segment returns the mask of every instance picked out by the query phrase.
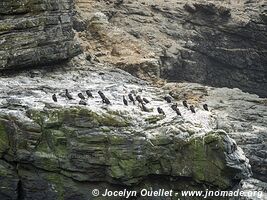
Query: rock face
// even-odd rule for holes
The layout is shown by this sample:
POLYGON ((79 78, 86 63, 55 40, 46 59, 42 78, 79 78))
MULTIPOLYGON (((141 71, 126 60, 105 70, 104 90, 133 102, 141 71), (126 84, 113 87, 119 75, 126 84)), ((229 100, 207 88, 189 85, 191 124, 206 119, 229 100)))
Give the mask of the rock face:
POLYGON ((195 101, 199 102, 206 103, 210 106, 210 110, 216 115, 217 128, 226 131, 242 148, 249 159, 251 164, 254 177, 266 182, 267 166, 267 149, 266 145, 267 135, 267 103, 266 98, 262 99, 255 95, 250 95, 238 89, 216 88, 205 87, 198 84, 167 84, 164 89, 172 90, 177 99, 189 98, 194 97, 195 101))
POLYGON ((38 1, 24 0, 19 1, 13 0, 1 0, 0 5, 0 70, 12 69, 16 69, 25 67, 38 66, 51 63, 54 63, 69 59, 76 55, 80 52, 80 47, 73 41, 74 35, 72 28, 73 0, 60 0, 56 1, 52 0, 42 0, 38 1))
POLYGON ((2 77, 0 91, 0 170, 1 184, 0 195, 1 199, 87 199, 92 197, 92 189, 99 188, 102 194, 105 189, 131 188, 138 191, 142 188, 161 187, 178 191, 185 189, 205 189, 203 185, 208 185, 212 189, 225 189, 233 187, 242 179, 251 176, 250 166, 243 152, 229 136, 222 130, 217 129, 217 124, 212 112, 208 112, 200 109, 194 114, 179 103, 178 107, 182 113, 182 117, 177 116, 163 98, 166 90, 156 88, 120 70, 93 66, 86 62, 81 66, 78 61, 73 68, 59 68, 50 72, 43 70, 35 70, 11 76, 2 77), (138 106, 131 103, 127 106, 123 105, 122 96, 132 91, 151 100, 146 106, 150 112, 143 112, 138 106), (78 106, 78 93, 90 88, 95 98, 86 99, 88 106, 78 106), (111 100, 111 105, 105 106, 96 93, 99 89, 111 100), (75 100, 67 100, 64 94, 64 88, 68 88, 75 100), (159 115, 155 110, 159 106, 166 112, 167 116, 159 115), (51 97, 54 92, 57 96, 58 102, 54 103, 51 97))
POLYGON ((99 60, 114 63, 113 60, 117 60, 119 66, 123 66, 130 72, 135 72, 139 69, 138 65, 130 65, 130 64, 152 59, 156 64, 148 66, 153 66, 154 73, 149 72, 146 76, 157 75, 159 70, 161 76, 170 80, 177 81, 184 81, 204 83, 208 85, 217 86, 237 87, 243 90, 263 96, 267 96, 266 88, 267 86, 267 65, 266 48, 267 44, 266 13, 266 5, 264 0, 259 0, 240 1, 236 0, 224 1, 200 1, 202 0, 191 1, 135 0, 137 1, 125 0, 120 4, 115 1, 94 1, 86 2, 77 0, 77 10, 84 15, 88 22, 94 13, 102 11, 108 18, 109 27, 122 33, 122 34, 110 34, 110 29, 101 27, 101 34, 94 34, 94 29, 88 28, 86 32, 86 37, 82 31, 80 34, 84 41, 84 45, 88 47, 88 43, 95 48, 84 48, 89 52, 96 55, 99 60), (105 47, 107 41, 111 41, 113 46, 117 46, 120 52, 105 47), (119 41, 127 40, 129 45, 123 46, 119 41), (101 35, 109 36, 109 40, 103 38, 101 35), (136 70, 129 70, 135 67, 136 70), (121 40, 117 40, 118 35, 121 40), (115 54, 111 52, 118 52, 115 54))
MULTIPOLYGON (((161 76, 171 80, 185 80, 220 86, 238 87, 265 96, 266 78, 266 12, 263 1, 230 1, 228 5, 218 1, 196 1, 192 2, 155 0, 91 1, 76 0, 77 14, 73 24, 86 55, 86 59, 82 56, 74 58, 68 63, 48 66, 71 58, 79 53, 79 47, 75 44, 72 29, 73 2, 69 0, 42 0, 38 1, 26 0, 21 1, 1 0, 0 5, 0 68, 1 72, 0 87, 0 200, 51 199, 91 199, 93 189, 99 189, 102 194, 106 188, 112 190, 125 189, 134 190, 163 188, 176 191, 187 190, 229 190, 238 188, 248 192, 252 189, 263 191, 264 199, 267 195, 266 176, 267 172, 266 157, 267 118, 266 100, 243 92, 239 89, 215 88, 190 83, 166 84, 163 88, 159 88, 114 67, 119 67, 143 79, 149 78, 153 80, 161 76), (131 92, 134 96, 139 95, 150 100, 144 107, 137 103, 125 106, 121 100, 131 92), (178 116, 164 99, 165 95, 171 95, 171 100, 177 104, 182 116, 178 116), (87 89, 91 90, 94 97, 85 99, 86 105, 79 105, 80 100, 77 94, 81 92, 85 95, 87 89), (44 64, 43 68, 15 73, 6 69, 27 68, 44 64), (181 102, 186 99, 195 106, 196 114, 184 107, 181 102), (97 93, 101 89, 110 101, 112 105, 105 105, 97 93), (65 89, 69 90, 74 99, 70 100, 65 97, 65 89), (162 108, 167 115, 157 113, 157 107, 162 108), (204 103, 208 104, 210 111, 205 111, 202 107, 204 103), (58 102, 51 100, 54 93, 58 102)), ((136 199, 156 199, 153 197, 140 197, 139 193, 136 199)))

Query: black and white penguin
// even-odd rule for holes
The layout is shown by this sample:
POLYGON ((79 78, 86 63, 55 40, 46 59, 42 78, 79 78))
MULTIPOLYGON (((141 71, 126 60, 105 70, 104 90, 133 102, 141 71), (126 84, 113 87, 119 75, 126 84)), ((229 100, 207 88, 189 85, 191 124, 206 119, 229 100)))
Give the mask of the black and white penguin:
POLYGON ((89 98, 93 98, 92 92, 90 90, 86 90, 86 93, 89 98))
POLYGON ((124 95, 123 97, 123 101, 124 105, 128 106, 128 102, 125 97, 124 95))
POLYGON ((203 106, 204 110, 209 111, 208 106, 209 105, 205 104, 203 106))
POLYGON ((178 104, 176 103, 174 104, 172 104, 171 107, 174 111, 178 108, 178 104))
POLYGON ((143 97, 143 101, 147 104, 148 103, 150 103, 148 99, 144 98, 143 97))
POLYGON ((190 109, 192 113, 196 113, 195 109, 193 105, 192 106, 191 104, 190 109))
POLYGON ((182 115, 178 107, 176 107, 175 110, 176 114, 180 116, 182 116, 182 115))
POLYGON ((102 98, 102 102, 108 105, 112 103, 110 101, 106 96, 103 100, 102 98))
POLYGON ((56 94, 53 94, 52 97, 53 101, 56 102, 57 102, 57 99, 56 94))
POLYGON ((165 101, 166 99, 167 103, 171 103, 172 101, 170 96, 165 96, 164 99, 165 101))
POLYGON ((136 99, 139 103, 143 104, 143 102, 142 98, 138 95, 137 97, 136 95, 136 99))
POLYGON ((85 100, 85 98, 83 94, 82 93, 78 93, 78 97, 82 100, 85 100))
POLYGON ((141 107, 142 111, 146 112, 150 112, 150 110, 143 104, 145 103, 141 103, 141 107))
POLYGON ((135 105, 135 101, 133 96, 130 92, 130 94, 128 94, 129 99, 132 103, 133 101, 134 106, 135 105))
POLYGON ((188 105, 186 100, 185 100, 182 102, 184 107, 188 108, 188 105))
POLYGON ((103 92, 102 91, 98 91, 98 93, 102 99, 103 100, 106 98, 103 92))
POLYGON ((70 100, 73 100, 74 99, 70 93, 69 92, 67 88, 65 91, 65 93, 66 97, 70 100))
POLYGON ((162 108, 158 107, 157 110, 159 114, 165 115, 165 113, 162 108))

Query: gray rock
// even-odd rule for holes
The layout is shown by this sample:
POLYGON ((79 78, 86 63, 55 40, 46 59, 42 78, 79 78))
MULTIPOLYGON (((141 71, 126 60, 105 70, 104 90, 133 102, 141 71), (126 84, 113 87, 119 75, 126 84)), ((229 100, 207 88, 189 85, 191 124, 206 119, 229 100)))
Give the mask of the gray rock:
MULTIPOLYGON (((99 34, 108 35, 112 38, 112 44, 119 46, 127 52, 132 50, 132 42, 127 33, 135 36, 138 52, 145 52, 135 55, 134 60, 142 60, 144 55, 150 58, 157 59, 159 63, 160 76, 169 80, 196 82, 218 87, 227 87, 232 88, 237 87, 245 91, 267 97, 267 67, 266 47, 267 45, 266 12, 265 0, 235 1, 204 1, 200 0, 192 1, 176 1, 172 0, 155 2, 151 0, 145 1, 125 1, 122 6, 100 2, 77 3, 81 13, 91 15, 96 12, 110 13, 114 13, 108 22, 113 28, 112 33, 119 29, 125 32, 125 34, 121 34, 118 42, 115 36, 110 35, 110 29, 102 29, 105 34, 101 33, 85 38, 85 46, 88 41, 92 46, 103 41, 107 43, 110 38, 102 37, 99 38, 99 34), (126 40, 129 46, 122 46, 120 42, 126 40)), ((130 58, 122 54, 116 57, 120 62, 120 66, 126 66, 133 61, 130 58)), ((107 53, 102 59, 110 63, 116 63, 107 53)), ((128 70, 129 72, 134 73, 138 72, 139 64, 133 63, 137 70, 128 70)), ((110 47, 108 46, 100 51, 104 52, 108 52, 110 47)), ((87 35, 95 31, 91 29, 87 31, 87 35)), ((152 73, 148 73, 145 77, 150 77, 152 73)), ((91 47, 90 52, 95 51, 91 47)))
MULTIPOLYGON (((194 115, 180 104, 178 106, 182 114, 182 118, 177 116, 163 98, 167 90, 157 88, 120 70, 94 66, 90 66, 89 62, 76 57, 72 62, 72 68, 62 67, 49 72, 42 69, 32 78, 27 76, 28 72, 21 72, 13 76, 6 76, 0 80, 0 99, 15 88, 23 91, 13 95, 13 99, 21 99, 16 102, 16 106, 25 104, 29 106, 14 110, 13 103, 0 109, 0 150, 1 160, 8 162, 14 172, 14 177, 18 176, 19 180, 15 179, 18 188, 18 193, 26 199, 72 199, 74 195, 79 199, 92 198, 91 189, 118 188, 120 184, 124 187, 133 187, 139 190, 146 185, 153 187, 158 187, 166 180, 166 187, 178 190, 189 188, 193 190, 204 190, 207 183, 212 189, 224 189, 233 187, 241 180, 251 176, 251 171, 249 163, 243 152, 229 136, 222 130, 217 130, 215 116, 210 113, 197 108, 194 115), (57 95, 58 99, 57 106, 47 108, 47 104, 53 102, 51 94, 64 92, 66 87, 73 96, 87 89, 91 90, 95 98, 86 99, 88 104, 84 106, 78 106, 79 99, 69 100, 64 96, 57 95), (139 95, 146 97, 151 100, 147 106, 152 112, 142 112, 138 105, 123 106, 122 96, 134 90, 139 95), (104 105, 96 93, 99 89, 112 101, 112 105, 104 105), (166 117, 159 117, 156 108, 159 106, 165 110, 166 117), (51 86, 48 90, 43 87, 47 85, 51 86), (29 97, 29 93, 38 94, 29 97), (43 81, 38 81, 41 76, 43 81), (83 62, 85 65, 77 64, 83 62)), ((5 164, 0 176, 11 183, 14 178, 7 175, 9 169, 5 164)), ((188 87, 200 94, 203 90, 200 85, 194 90, 194 84, 188 87)), ((12 193, 13 187, 5 190, 0 189, 0 193, 12 193)))
POLYGON ((74 34, 72 30, 73 0, 71 0, 54 2, 54 0, 42 0, 37 3, 28 0, 18 1, 3 0, 0 4, 0 71, 2 70, 35 67, 42 65, 56 63, 68 60, 76 55, 80 53, 80 48, 74 40, 74 34))
POLYGON ((190 100, 191 98, 199 100, 197 101, 198 107, 201 107, 204 103, 208 104, 211 111, 215 116, 216 120, 215 121, 217 128, 222 129, 228 133, 230 137, 236 141, 237 145, 241 147, 250 161, 254 178, 256 178, 266 182, 267 167, 266 162, 266 157, 267 119, 266 98, 260 98, 256 95, 245 93, 238 89, 220 88, 213 88, 202 86, 201 85, 188 83, 189 84, 169 84, 166 88, 171 88, 177 98, 181 99, 186 98, 190 100), (174 92, 176 88, 177 93, 174 92))

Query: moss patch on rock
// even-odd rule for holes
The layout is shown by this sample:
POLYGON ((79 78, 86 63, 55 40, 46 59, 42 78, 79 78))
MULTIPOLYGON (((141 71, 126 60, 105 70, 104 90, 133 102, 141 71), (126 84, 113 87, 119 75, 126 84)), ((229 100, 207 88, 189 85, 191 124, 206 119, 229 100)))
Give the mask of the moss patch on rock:
POLYGON ((4 125, 0 120, 0 157, 1 157, 3 152, 7 151, 9 147, 9 141, 8 136, 5 129, 4 125))
POLYGON ((43 111, 37 110, 28 110, 28 116, 39 124, 46 128, 58 127, 64 125, 80 128, 97 128, 101 126, 121 127, 125 127, 130 125, 129 121, 118 115, 106 114, 97 114, 97 113, 87 109, 78 107, 73 107, 69 108, 64 108, 60 109, 43 111))
POLYGON ((231 177, 227 177, 222 174, 222 170, 227 167, 225 162, 223 138, 217 133, 212 133, 212 132, 202 137, 193 138, 188 142, 189 146, 189 150, 188 155, 191 159, 192 175, 196 181, 203 182, 209 182, 219 186, 221 188, 227 188, 231 185, 230 180, 231 177))
POLYGON ((57 195, 57 199, 60 200, 64 200, 65 192, 66 192, 64 188, 64 184, 65 182, 62 176, 62 175, 54 173, 48 173, 46 177, 45 177, 49 182, 52 186, 52 188, 57 195))

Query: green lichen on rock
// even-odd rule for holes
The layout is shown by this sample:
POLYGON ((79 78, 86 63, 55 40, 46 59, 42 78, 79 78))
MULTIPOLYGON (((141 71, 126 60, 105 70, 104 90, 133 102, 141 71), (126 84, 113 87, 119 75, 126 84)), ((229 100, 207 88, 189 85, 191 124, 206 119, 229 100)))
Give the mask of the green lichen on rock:
POLYGON ((53 152, 49 153, 41 152, 37 151, 33 153, 34 161, 34 165, 41 169, 44 169, 50 171, 59 171, 59 162, 58 158, 53 152))
POLYGON ((0 195, 1 199, 17 199, 17 186, 19 179, 16 172, 15 167, 5 161, 0 159, 0 195), (11 198, 11 197, 13 194, 15 198, 11 198))
POLYGON ((65 192, 64 186, 66 183, 62 175, 55 173, 47 173, 47 176, 45 178, 52 186, 52 188, 57 195, 57 200, 64 200, 64 195, 66 191, 65 192))
POLYGON ((107 163, 110 165, 109 170, 109 174, 112 178, 116 179, 120 179, 124 181, 125 181, 146 175, 148 173, 146 164, 147 164, 145 157, 143 158, 139 157, 132 151, 121 151, 121 149, 120 148, 116 148, 116 145, 124 145, 128 143, 127 140, 126 140, 121 140, 116 142, 118 142, 114 147, 114 143, 109 149, 109 155, 107 159, 107 163), (122 144, 123 142, 124 141, 124 144, 122 144))
POLYGON ((67 141, 67 137, 65 133, 59 130, 48 129, 43 131, 43 133, 42 137, 33 154, 35 157, 35 165, 39 166, 41 168, 51 171, 58 171, 59 169, 60 163, 60 159, 67 159, 68 155, 67 141))
POLYGON ((42 137, 38 144, 34 153, 35 157, 35 165, 41 168, 51 171, 55 171, 59 169, 60 162, 70 161, 82 163, 87 162, 88 156, 91 158, 90 162, 101 164, 105 164, 107 155, 105 155, 107 143, 112 141, 116 143, 113 135, 107 135, 107 131, 102 131, 102 127, 109 128, 109 132, 116 128, 122 128, 129 125, 127 120, 116 114, 112 115, 107 113, 103 114, 99 114, 87 109, 78 107, 73 107, 67 108, 41 111, 43 110, 29 110, 27 115, 42 127, 42 137), (97 134, 90 133, 93 130, 97 130, 97 134), (80 155, 76 155, 76 150, 82 153, 80 155), (84 130, 86 134, 79 134, 79 132, 83 132, 84 130), (92 152, 92 155, 88 155, 88 152, 92 152), (76 159, 71 159, 72 155, 76 159), (107 138, 111 137, 110 140, 107 138))
POLYGON ((189 150, 188 155, 191 159, 192 163, 192 175, 196 181, 203 182, 209 182, 213 183, 217 185, 221 188, 225 188, 232 184, 230 182, 230 177, 227 177, 222 174, 222 170, 226 167, 225 163, 224 148, 223 140, 222 136, 218 133, 211 132, 202 137, 197 137, 193 138, 188 142, 189 146, 189 150))
POLYGON ((123 169, 119 168, 121 167, 117 165, 112 165, 110 168, 110 173, 111 177, 118 178, 124 177, 125 174, 124 173, 123 169))
POLYGON ((155 145, 158 146, 163 145, 167 145, 172 143, 172 138, 168 136, 163 136, 165 135, 161 136, 163 135, 157 135, 159 136, 155 136, 155 137, 150 139, 150 140, 154 146, 155 145))
POLYGON ((146 163, 144 162, 138 161, 137 159, 133 158, 131 159, 117 159, 112 162, 111 165, 110 169, 109 174, 113 179, 122 181, 124 184, 129 185, 135 184, 139 182, 142 176, 148 174, 147 169, 144 164, 146 163))
POLYGON ((120 116, 116 115, 108 114, 102 113, 104 114, 99 114, 88 109, 77 107, 73 107, 69 108, 65 108, 53 110, 40 111, 40 110, 28 110, 28 116, 38 123, 44 125, 42 126, 48 128, 61 126, 64 124, 70 126, 81 128, 97 128, 101 126, 122 127, 129 126, 129 121, 120 116))
POLYGON ((8 23, 0 23, 0 34, 1 32, 10 31, 14 26, 12 24, 8 23))
MULTIPOLYGON (((138 127, 131 125, 131 118, 124 117, 124 112, 106 112, 106 110, 95 112, 86 107, 79 106, 71 107, 58 107, 42 110, 32 109, 27 111, 27 117, 20 120, 16 117, 1 118, 8 131, 11 143, 13 138, 18 138, 14 146, 16 154, 12 155, 17 161, 31 166, 43 174, 42 178, 49 183, 47 187, 57 199, 66 199, 66 190, 76 188, 75 184, 87 184, 91 181, 101 181, 108 184, 117 183, 126 186, 136 187, 143 181, 153 176, 167 178, 171 177, 184 179, 198 185, 208 185, 223 189, 231 187, 235 175, 242 172, 242 163, 239 169, 240 161, 234 157, 233 166, 227 165, 227 159, 232 157, 227 154, 232 142, 224 132, 216 131, 206 133, 189 135, 186 129, 182 130, 177 128, 179 124, 169 124, 153 125, 146 123, 142 123, 143 127, 138 127), (24 141, 33 143, 33 148, 27 148, 24 141), (14 121, 17 123, 5 123, 14 121), (69 188, 65 186, 66 182, 69 188)), ((0 137, 6 132, 2 123, 0 124, 0 137)), ((6 175, 4 169, 0 174, 6 175)), ((0 141, 0 147, 4 144, 0 141)))
POLYGON ((164 118, 164 116, 156 115, 151 115, 153 116, 149 116, 144 120, 150 124, 156 124, 156 123, 164 118))
POLYGON ((196 182, 203 183, 211 183, 220 188, 226 188, 232 185, 232 176, 226 176, 222 172, 227 169, 225 151, 225 137, 227 137, 226 133, 216 132, 211 132, 204 135, 198 135, 191 137, 183 142, 175 142, 167 135, 161 135, 159 134, 149 139, 149 143, 143 140, 140 144, 140 151, 136 152, 142 152, 142 157, 137 154, 133 148, 133 147, 137 148, 136 143, 125 138, 121 138, 116 136, 109 136, 107 141, 114 141, 111 143, 117 145, 109 147, 109 155, 107 161, 108 165, 110 166, 108 172, 111 177, 122 181, 126 184, 139 182, 138 177, 149 175, 164 174, 173 176, 192 177, 196 182), (122 150, 119 145, 128 147, 127 150, 122 150))
POLYGON ((133 176, 131 177, 136 177, 136 175, 141 171, 138 171, 139 168, 139 170, 141 169, 139 164, 138 164, 137 160, 133 159, 130 159, 126 160, 119 160, 118 166, 119 165, 121 169, 123 169, 124 172, 126 176, 130 177, 133 176))
POLYGON ((9 141, 8 136, 5 129, 4 125, 0 120, 0 158, 2 155, 2 153, 6 151, 7 149, 8 151, 9 145, 9 141))
POLYGON ((14 175, 14 171, 13 166, 2 160, 0 160, 0 177, 12 177, 14 175))
POLYGON ((61 157, 63 158, 67 156, 68 152, 67 142, 68 138, 67 134, 59 130, 49 130, 46 135, 46 139, 49 144, 49 146, 53 152, 54 152, 57 157, 61 157))
POLYGON ((62 125, 62 117, 60 114, 59 110, 47 110, 47 111, 31 109, 32 110, 28 110, 27 113, 28 117, 30 118, 40 125, 41 127, 46 128, 54 127, 58 127, 62 125))

